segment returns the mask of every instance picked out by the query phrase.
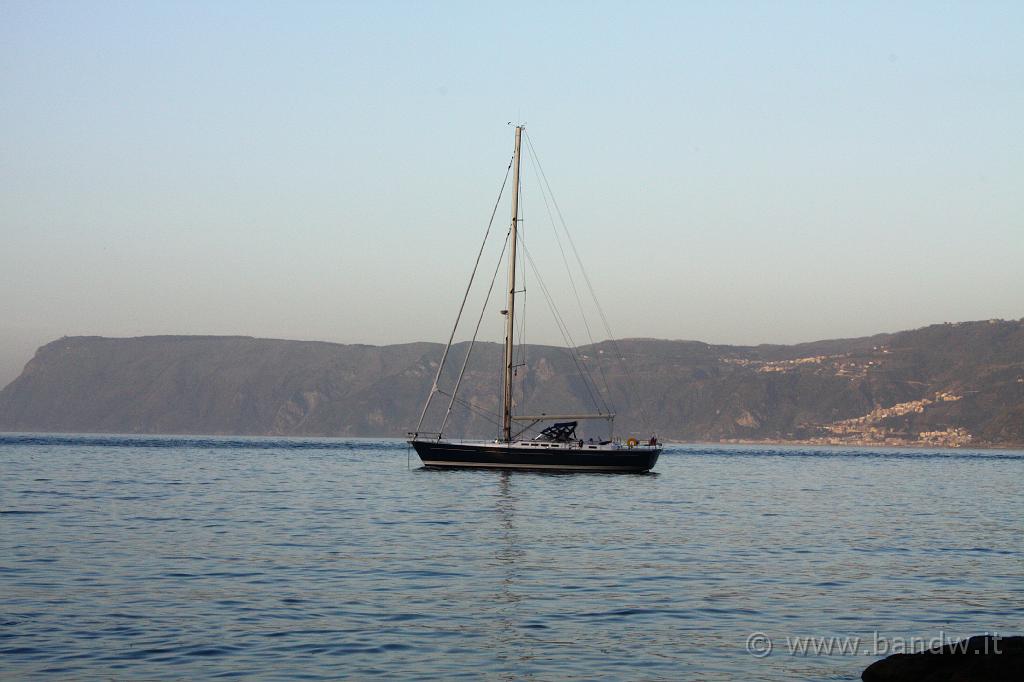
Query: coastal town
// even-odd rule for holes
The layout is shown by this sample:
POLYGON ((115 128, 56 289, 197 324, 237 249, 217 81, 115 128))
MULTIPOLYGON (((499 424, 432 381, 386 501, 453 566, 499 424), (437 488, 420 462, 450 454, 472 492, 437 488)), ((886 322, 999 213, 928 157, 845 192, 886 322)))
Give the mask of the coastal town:
MULTIPOLYGON (((877 407, 863 415, 826 424, 802 424, 803 437, 786 437, 785 442, 817 445, 882 446, 925 446, 958 448, 971 445, 975 439, 967 429, 957 426, 950 426, 917 432, 910 431, 897 418, 922 413, 932 406, 959 401, 963 396, 947 391, 939 391, 928 397, 877 407)), ((817 355, 780 360, 764 360, 742 357, 721 357, 720 363, 747 368, 763 374, 783 374, 811 370, 816 374, 824 374, 848 379, 852 381, 866 379, 871 372, 881 370, 885 357, 893 352, 885 345, 872 347, 870 359, 849 354, 817 355)), ((735 421, 742 426, 752 425, 752 417, 744 411, 735 421)), ((761 440, 737 438, 722 438, 721 443, 765 442, 761 440)))

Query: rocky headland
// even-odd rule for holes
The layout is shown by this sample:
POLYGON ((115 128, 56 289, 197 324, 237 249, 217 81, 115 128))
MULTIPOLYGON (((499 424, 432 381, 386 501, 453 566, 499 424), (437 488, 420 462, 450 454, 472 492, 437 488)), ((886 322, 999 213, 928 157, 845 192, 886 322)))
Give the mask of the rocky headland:
MULTIPOLYGON (((594 375, 606 379, 620 434, 656 431, 663 439, 712 442, 791 442, 844 445, 908 445, 958 447, 1014 447, 1024 444, 1024 321, 995 320, 937 325, 904 332, 791 345, 729 346, 690 341, 628 339, 580 348, 594 375)), ((431 343, 374 346, 234 337, 161 336, 132 338, 65 337, 41 347, 18 378, 0 392, 0 431, 343 436, 401 436, 414 427, 443 348, 431 343)), ((517 375, 521 411, 592 410, 588 392, 565 348, 529 346, 517 375)), ((459 397, 474 408, 457 410, 448 432, 483 437, 495 433, 491 415, 498 412, 500 347, 484 343, 476 348, 459 397)), ((450 387, 465 351, 465 345, 453 348, 452 373, 442 377, 442 387, 450 387)))

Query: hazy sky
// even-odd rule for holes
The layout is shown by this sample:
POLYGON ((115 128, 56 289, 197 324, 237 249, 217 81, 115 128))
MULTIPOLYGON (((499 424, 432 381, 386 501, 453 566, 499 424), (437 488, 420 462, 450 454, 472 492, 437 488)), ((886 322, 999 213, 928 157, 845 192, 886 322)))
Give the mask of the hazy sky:
MULTIPOLYGON (((891 331, 942 321, 1024 317, 1024 2, 461 3, 51 2, 1 0, 0 5, 0 384, 13 377, 37 346, 60 335, 233 334, 373 343, 444 339, 512 149, 511 120, 524 120, 617 335, 685 338, 724 343, 790 342, 891 331)), ((541 239, 550 229, 528 164, 524 184, 525 229, 536 253, 552 253, 541 239)), ((559 341, 536 296, 529 329, 538 343, 559 341)))

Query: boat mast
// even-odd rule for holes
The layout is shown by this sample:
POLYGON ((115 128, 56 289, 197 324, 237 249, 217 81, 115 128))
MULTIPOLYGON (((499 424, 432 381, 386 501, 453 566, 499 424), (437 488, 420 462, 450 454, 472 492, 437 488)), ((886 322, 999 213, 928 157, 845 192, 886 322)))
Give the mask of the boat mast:
POLYGON ((518 212, 521 140, 522 126, 518 124, 515 129, 515 145, 513 161, 513 186, 511 208, 511 217, 507 307, 506 312, 506 329, 504 363, 503 423, 502 437, 505 442, 511 442, 512 407, 513 399, 512 395, 513 363, 514 313, 515 301, 518 212))

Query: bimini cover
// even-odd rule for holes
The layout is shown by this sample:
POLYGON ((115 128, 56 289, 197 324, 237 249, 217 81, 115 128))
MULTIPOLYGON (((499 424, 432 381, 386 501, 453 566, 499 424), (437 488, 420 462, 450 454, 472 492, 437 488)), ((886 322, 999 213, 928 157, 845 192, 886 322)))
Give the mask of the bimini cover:
POLYGON ((534 440, 546 440, 558 442, 567 442, 576 439, 575 431, 578 421, 555 423, 543 429, 534 440))

